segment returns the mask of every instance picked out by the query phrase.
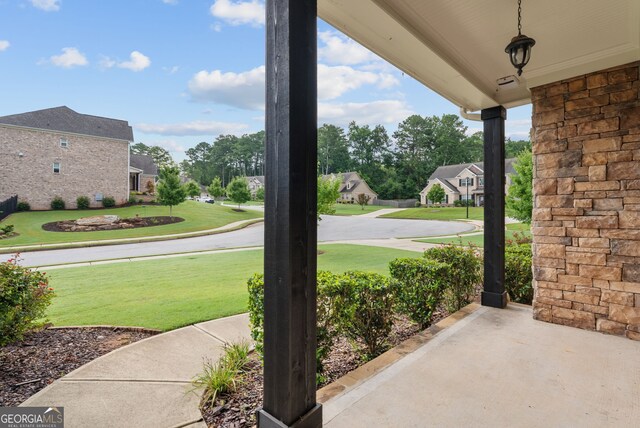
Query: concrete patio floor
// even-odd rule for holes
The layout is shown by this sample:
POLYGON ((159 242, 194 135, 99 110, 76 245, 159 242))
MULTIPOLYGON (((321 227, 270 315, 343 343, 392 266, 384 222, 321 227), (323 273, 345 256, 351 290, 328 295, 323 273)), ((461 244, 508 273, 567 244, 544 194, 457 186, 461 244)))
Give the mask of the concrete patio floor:
POLYGON ((324 419, 326 427, 481 427, 636 427, 640 426, 640 342, 532 320, 532 308, 511 303, 505 310, 479 307, 469 315, 443 330, 413 352, 363 381, 355 382, 343 392, 324 403, 324 419))

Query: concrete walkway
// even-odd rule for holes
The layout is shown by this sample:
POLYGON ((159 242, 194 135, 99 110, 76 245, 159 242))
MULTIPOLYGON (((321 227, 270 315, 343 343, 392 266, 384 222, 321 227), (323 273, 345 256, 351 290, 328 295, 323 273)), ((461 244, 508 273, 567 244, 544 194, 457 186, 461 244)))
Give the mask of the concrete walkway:
POLYGON ((367 218, 376 218, 382 216, 386 214, 390 214, 396 212, 402 211, 405 209, 401 208, 390 208, 388 209, 382 209, 375 211, 363 214, 356 215, 357 217, 362 218, 362 217, 367 218))
POLYGON ((349 388, 323 404, 324 425, 330 428, 389 427, 637 427, 640 418, 640 343, 627 339, 533 320, 531 308, 511 303, 507 309, 480 308, 437 334, 417 349, 366 380, 344 382, 349 388))
POLYGON ((234 316, 197 324, 148 338, 116 350, 89 363, 66 375, 24 402, 21 406, 65 406, 65 427, 71 428, 100 427, 110 428, 123 427, 204 427, 199 409, 200 392, 193 392, 190 382, 195 375, 202 371, 204 359, 216 360, 223 352, 224 343, 231 343, 250 339, 248 314, 234 316))

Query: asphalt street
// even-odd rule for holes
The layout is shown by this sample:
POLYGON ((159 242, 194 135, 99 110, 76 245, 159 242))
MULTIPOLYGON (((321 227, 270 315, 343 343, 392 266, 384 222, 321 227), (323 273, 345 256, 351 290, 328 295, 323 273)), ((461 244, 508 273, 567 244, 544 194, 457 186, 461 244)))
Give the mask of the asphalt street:
MULTIPOLYGON (((260 223, 240 230, 214 235, 155 242, 102 246, 83 248, 26 252, 21 254, 22 264, 26 266, 43 266, 66 263, 73 263, 155 255, 257 246, 263 246, 264 224, 260 223)), ((318 242, 395 238, 409 238, 456 234, 474 229, 473 225, 461 222, 373 218, 329 216, 324 216, 318 228, 318 242)), ((11 257, 8 253, 0 256, 3 261, 11 257)))

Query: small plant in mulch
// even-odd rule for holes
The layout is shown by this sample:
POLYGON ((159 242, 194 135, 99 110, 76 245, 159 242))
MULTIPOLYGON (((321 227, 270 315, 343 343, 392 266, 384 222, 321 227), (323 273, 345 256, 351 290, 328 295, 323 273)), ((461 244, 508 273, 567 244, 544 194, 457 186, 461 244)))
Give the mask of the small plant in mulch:
POLYGON ((203 389, 203 394, 202 399, 204 405, 214 407, 220 402, 224 401, 224 395, 236 390, 238 386, 242 383, 243 375, 249 361, 250 345, 246 342, 225 345, 224 354, 218 361, 205 360, 203 372, 197 375, 192 381, 193 389, 203 389))
POLYGON ((14 231, 14 225, 10 224, 0 226, 0 239, 4 239, 19 235, 14 231))
POLYGON ((97 225, 83 226, 78 225, 75 220, 67 220, 43 224, 41 229, 51 232, 87 232, 113 230, 158 226, 177 223, 185 221, 185 219, 180 217, 159 216, 151 217, 140 217, 136 215, 135 217, 119 219, 113 223, 97 225))

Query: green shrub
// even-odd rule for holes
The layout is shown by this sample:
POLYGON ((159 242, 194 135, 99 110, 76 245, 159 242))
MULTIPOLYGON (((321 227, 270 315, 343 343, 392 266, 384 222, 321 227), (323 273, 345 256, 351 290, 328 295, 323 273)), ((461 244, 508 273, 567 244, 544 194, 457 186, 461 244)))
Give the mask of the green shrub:
POLYGON ((30 211, 31 208, 29 203, 24 201, 19 201, 21 202, 18 202, 16 210, 19 212, 30 211))
MULTIPOLYGON (((330 351, 337 332, 333 324, 334 313, 333 290, 338 287, 341 276, 329 272, 319 271, 317 278, 317 349, 316 353, 318 378, 319 382, 323 380, 321 376, 323 369, 323 361, 330 351)), ((258 353, 262 355, 264 351, 264 279, 262 274, 256 274, 248 280, 249 302, 248 306, 252 338, 255 342, 258 353)))
POLYGON ((453 204, 455 208, 456 207, 466 207, 467 205, 470 207, 474 207, 475 205, 473 199, 468 199, 470 200, 455 200, 453 204))
POLYGON ((8 225, 0 226, 0 232, 1 232, 8 235, 12 233, 14 230, 14 225, 10 224, 6 224, 8 225))
POLYGON ((64 210, 65 208, 65 203, 63 199, 61 197, 57 196, 52 200, 51 205, 51 209, 54 210, 64 210))
POLYGON ((53 289, 48 287, 48 279, 44 273, 32 270, 18 265, 18 255, 0 264, 0 346, 21 339, 24 333, 41 325, 41 320, 54 294, 53 289))
POLYGON ((482 282, 482 259, 478 256, 475 246, 467 247, 452 245, 445 245, 429 249, 423 254, 426 258, 450 265, 449 273, 442 278, 447 282, 444 285, 444 301, 446 308, 449 312, 455 312, 465 306, 473 300, 475 293, 475 287, 482 282))
POLYGON ((261 355, 263 355, 264 349, 263 345, 264 343, 264 276, 261 274, 255 274, 248 280, 247 284, 249 297, 248 307, 251 332, 251 336, 255 343, 256 351, 261 355))
POLYGON ((250 346, 248 342, 244 340, 238 343, 225 344, 225 352, 222 358, 225 365, 233 369, 237 372, 242 372, 245 368, 249 360, 250 346))
POLYGON ((129 197, 128 203, 131 205, 135 205, 137 202, 137 198, 133 195, 129 197))
POLYGON ((332 288, 331 292, 335 310, 335 318, 339 332, 344 334, 353 341, 361 341, 365 347, 357 350, 366 361, 381 354, 387 347, 387 341, 393 325, 394 305, 394 297, 397 284, 395 280, 378 274, 354 271, 345 273, 332 288))
POLYGON ((400 311, 419 324, 422 329, 428 327, 431 323, 432 316, 442 299, 444 290, 448 282, 447 278, 450 274, 451 265, 427 259, 401 258, 390 261, 390 272, 392 277, 399 281, 399 285, 397 289, 397 305, 400 311))
POLYGON ((80 196, 76 199, 77 209, 81 210, 85 210, 89 208, 90 206, 90 201, 88 197, 86 196, 80 196))
POLYGON ((106 196, 104 198, 103 196, 102 204, 104 208, 110 208, 116 206, 114 197, 106 196))
POLYGON ((505 249, 505 288, 511 300, 518 303, 531 304, 533 299, 533 291, 532 282, 533 278, 532 271, 532 252, 530 244, 522 244, 518 245, 508 245, 505 249))

